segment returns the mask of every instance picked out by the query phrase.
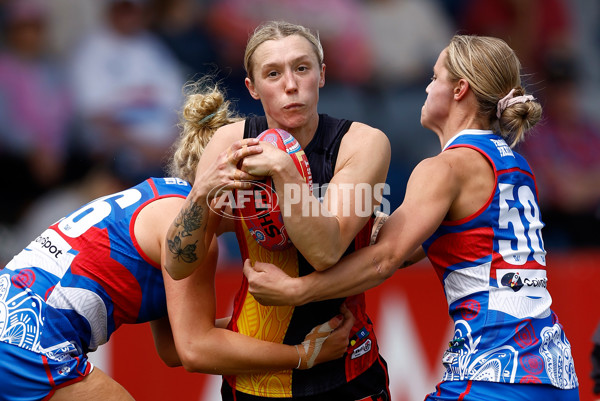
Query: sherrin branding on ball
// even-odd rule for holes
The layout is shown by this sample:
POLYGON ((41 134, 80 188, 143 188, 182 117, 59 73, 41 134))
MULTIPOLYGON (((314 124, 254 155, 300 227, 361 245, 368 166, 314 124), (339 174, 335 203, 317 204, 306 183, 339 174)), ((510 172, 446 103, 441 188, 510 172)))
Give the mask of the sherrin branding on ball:
MULTIPOLYGON (((239 208, 240 216, 244 221, 252 237, 263 247, 273 251, 284 250, 292 244, 286 231, 278 201, 277 195, 271 176, 254 183, 251 199, 239 208)), ((289 133, 281 129, 271 128, 261 133, 257 138, 261 141, 267 142, 289 154, 298 170, 308 185, 310 193, 312 193, 312 176, 306 155, 295 138, 289 133)))

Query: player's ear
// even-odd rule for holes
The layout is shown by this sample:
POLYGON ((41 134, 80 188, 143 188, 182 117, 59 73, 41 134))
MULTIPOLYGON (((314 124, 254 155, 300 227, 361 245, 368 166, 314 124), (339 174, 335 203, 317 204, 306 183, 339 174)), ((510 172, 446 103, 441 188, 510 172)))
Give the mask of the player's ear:
POLYGON ((466 94, 470 86, 467 80, 463 79, 459 79, 456 84, 454 88, 454 99, 457 100, 461 100, 466 94))
POLYGON ((325 82, 325 75, 326 65, 323 63, 321 67, 319 84, 319 88, 321 88, 324 86, 325 82))
POLYGON ((260 99, 260 97, 258 93, 256 91, 253 83, 249 77, 246 77, 245 80, 245 84, 249 92, 253 99, 258 100, 260 99))

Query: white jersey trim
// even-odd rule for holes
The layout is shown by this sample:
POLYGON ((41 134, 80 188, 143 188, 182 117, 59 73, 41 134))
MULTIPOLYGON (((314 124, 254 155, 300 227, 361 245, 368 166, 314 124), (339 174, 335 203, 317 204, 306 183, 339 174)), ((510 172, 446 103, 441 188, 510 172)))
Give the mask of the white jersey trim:
POLYGON ((448 275, 444 281, 444 286, 448 305, 450 305, 457 300, 477 292, 484 291, 488 291, 490 287, 489 282, 491 262, 476 266, 464 268, 454 271, 448 275))

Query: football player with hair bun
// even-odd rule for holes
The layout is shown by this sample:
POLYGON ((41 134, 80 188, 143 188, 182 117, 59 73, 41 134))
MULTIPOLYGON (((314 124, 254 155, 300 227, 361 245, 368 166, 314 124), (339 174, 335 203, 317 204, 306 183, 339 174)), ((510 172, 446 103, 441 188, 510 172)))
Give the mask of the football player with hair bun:
MULTIPOLYGON (((196 168, 207 142, 219 127, 240 120, 232 113, 219 88, 201 81, 189 85, 183 112, 183 130, 170 166, 171 177, 152 177, 133 187, 91 201, 50 226, 9 262, 0 272, 0 398, 7 401, 62 400, 133 400, 127 390, 88 360, 88 354, 107 342, 115 331, 124 324, 150 323, 157 352, 167 366, 183 366, 188 371, 215 374, 243 374, 282 370, 307 369, 326 361, 338 359, 345 354, 354 318, 347 308, 309 328, 297 342, 286 344, 263 341, 225 329, 229 318, 216 319, 214 279, 218 252, 214 238, 181 248, 176 241, 167 241, 167 230, 183 206, 195 180, 196 168), (162 267, 166 259, 192 261, 196 257, 192 248, 196 247, 205 251, 199 267, 184 280, 173 280, 162 267)), ((226 157, 212 162, 211 186, 218 182, 225 190, 231 185, 218 181, 223 177, 218 172, 231 169, 229 158, 242 158, 262 151, 256 139, 239 139, 226 148, 226 157)), ((194 231, 197 220, 187 220, 181 228, 194 231)))

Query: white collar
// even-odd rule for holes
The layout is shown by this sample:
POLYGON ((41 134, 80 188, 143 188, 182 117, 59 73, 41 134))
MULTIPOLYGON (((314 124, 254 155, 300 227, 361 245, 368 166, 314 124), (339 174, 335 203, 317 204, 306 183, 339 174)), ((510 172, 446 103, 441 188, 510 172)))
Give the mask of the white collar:
POLYGON ((449 147, 456 139, 462 135, 488 135, 493 133, 494 132, 490 130, 470 129, 464 129, 452 137, 446 144, 442 150, 443 151, 449 147))

